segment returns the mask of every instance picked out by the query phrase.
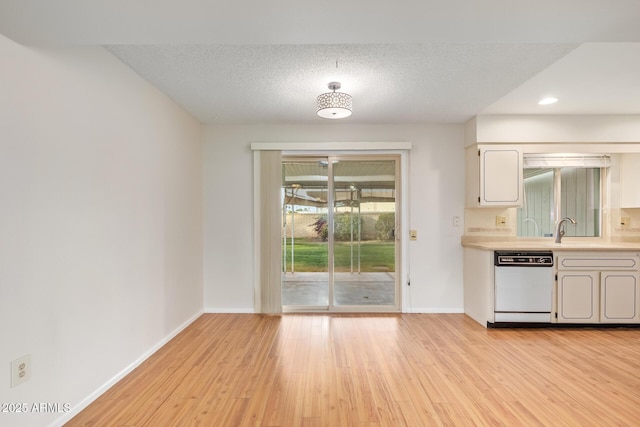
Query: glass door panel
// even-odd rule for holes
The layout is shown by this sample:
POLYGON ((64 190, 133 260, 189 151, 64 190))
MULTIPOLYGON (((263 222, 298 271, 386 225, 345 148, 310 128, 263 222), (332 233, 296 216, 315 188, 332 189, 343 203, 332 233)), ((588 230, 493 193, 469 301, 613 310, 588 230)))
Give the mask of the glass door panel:
POLYGON ((397 227, 396 218, 396 188, 397 160, 352 160, 341 158, 332 159, 333 217, 333 306, 380 306, 393 307, 397 306, 396 265, 397 261, 395 231, 397 227))
POLYGON ((328 201, 329 197, 328 180, 329 167, 326 157, 300 160, 286 158, 283 162, 281 197, 282 217, 282 305, 294 309, 311 309, 329 308, 329 234, 328 201))
POLYGON ((281 205, 282 209, 282 301, 285 311, 325 310, 334 311, 393 311, 399 308, 399 293, 395 267, 399 259, 395 232, 398 228, 396 190, 399 162, 395 156, 324 157, 284 158, 282 165, 281 205))

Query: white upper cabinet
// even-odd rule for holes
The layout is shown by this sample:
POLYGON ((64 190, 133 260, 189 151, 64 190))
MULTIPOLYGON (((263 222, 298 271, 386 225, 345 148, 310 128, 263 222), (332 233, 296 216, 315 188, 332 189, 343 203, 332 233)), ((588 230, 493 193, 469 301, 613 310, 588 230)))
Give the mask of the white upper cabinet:
POLYGON ((521 206, 523 198, 523 154, 520 147, 513 145, 500 145, 479 145, 467 148, 466 159, 466 188, 467 198, 466 203, 468 207, 487 206, 504 206, 508 207, 521 206))
POLYGON ((621 208, 636 208, 640 207, 640 153, 628 153, 621 156, 620 184, 621 186, 621 208))

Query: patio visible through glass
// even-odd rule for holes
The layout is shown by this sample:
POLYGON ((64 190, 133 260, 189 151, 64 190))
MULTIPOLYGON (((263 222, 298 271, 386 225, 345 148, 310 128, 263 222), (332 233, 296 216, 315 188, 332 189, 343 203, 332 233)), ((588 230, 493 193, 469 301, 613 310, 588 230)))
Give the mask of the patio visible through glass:
POLYGON ((328 158, 284 159, 283 164, 282 208, 282 252, 283 262, 282 285, 282 298, 284 307, 306 309, 331 309, 337 306, 368 307, 377 306, 391 308, 397 305, 395 232, 396 228, 396 160, 328 158))

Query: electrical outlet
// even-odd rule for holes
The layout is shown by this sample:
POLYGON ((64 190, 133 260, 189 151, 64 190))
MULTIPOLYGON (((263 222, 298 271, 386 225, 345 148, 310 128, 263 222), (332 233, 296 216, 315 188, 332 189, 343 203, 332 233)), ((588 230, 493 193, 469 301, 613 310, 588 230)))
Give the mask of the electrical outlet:
POLYGON ((31 378, 31 357, 27 354, 11 362, 11 387, 13 388, 26 381, 31 378))
POLYGON ((461 218, 458 216, 454 216, 453 219, 453 225, 454 227, 458 227, 460 226, 460 222, 461 218))
POLYGON ((630 222, 630 217, 621 217, 620 221, 620 225, 623 226, 629 226, 631 221, 630 222))
POLYGON ((507 222, 507 218, 504 216, 496 216, 496 226, 506 226, 507 222))

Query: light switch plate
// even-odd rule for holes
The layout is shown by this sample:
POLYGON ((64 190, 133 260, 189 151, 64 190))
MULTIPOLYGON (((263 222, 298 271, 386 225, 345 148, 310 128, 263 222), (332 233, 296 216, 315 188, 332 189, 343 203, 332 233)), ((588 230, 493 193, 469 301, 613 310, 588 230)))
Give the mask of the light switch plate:
POLYGON ((410 240, 414 240, 413 241, 417 240, 417 230, 410 230, 410 240))
POLYGON ((496 216, 496 226, 506 226, 507 222, 507 218, 504 216, 496 216))
POLYGON ((621 217, 620 221, 620 225, 623 226, 629 226, 631 221, 630 222, 630 217, 621 217))

